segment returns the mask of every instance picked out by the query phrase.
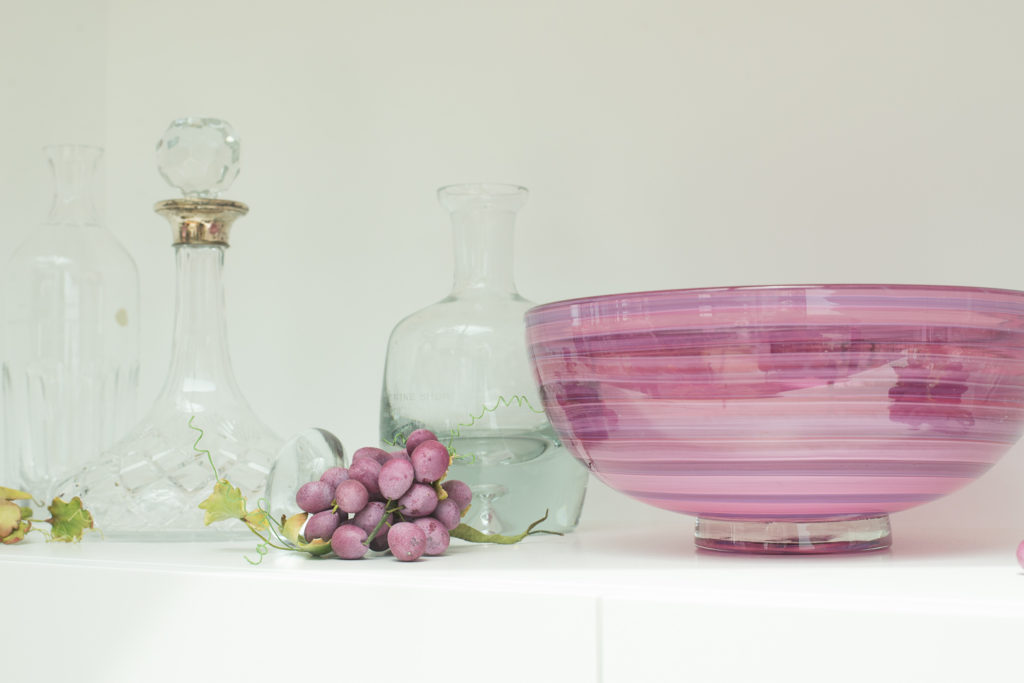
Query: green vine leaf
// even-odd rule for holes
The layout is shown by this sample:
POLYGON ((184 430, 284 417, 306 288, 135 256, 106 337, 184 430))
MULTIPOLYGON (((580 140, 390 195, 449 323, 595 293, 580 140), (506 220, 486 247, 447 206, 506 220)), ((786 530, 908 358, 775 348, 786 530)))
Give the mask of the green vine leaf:
POLYGON ((77 496, 66 502, 59 498, 54 498, 48 509, 52 517, 46 520, 51 526, 52 540, 64 542, 76 542, 81 540, 85 530, 94 528, 94 522, 91 514, 84 507, 81 499, 77 496))
POLYGON ((535 530, 536 526, 547 520, 548 514, 547 510, 544 516, 529 525, 525 531, 518 535, 510 536, 495 534, 487 534, 465 524, 460 524, 453 530, 449 532, 451 537, 475 543, 512 544, 518 543, 530 535, 539 534, 564 535, 558 532, 543 530, 535 530))
POLYGON ((239 519, 244 521, 248 514, 245 507, 246 501, 239 488, 232 486, 226 479, 220 479, 215 484, 213 493, 197 506, 205 511, 204 524, 209 525, 213 523, 230 519, 239 519))

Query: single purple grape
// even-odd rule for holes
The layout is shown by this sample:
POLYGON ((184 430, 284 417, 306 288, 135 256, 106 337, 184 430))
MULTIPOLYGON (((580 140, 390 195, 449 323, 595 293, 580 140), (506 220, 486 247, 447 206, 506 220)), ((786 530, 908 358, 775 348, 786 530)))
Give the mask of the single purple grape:
POLYGON ((425 441, 414 449, 410 457, 414 468, 416 481, 422 483, 430 483, 441 479, 447 470, 450 463, 450 455, 446 447, 438 441, 425 441))
POLYGON ((304 483, 299 489, 296 495, 296 502, 301 509, 309 513, 317 513, 331 508, 334 497, 334 490, 327 483, 320 481, 304 483))
POLYGON ((311 542, 315 539, 331 540, 333 534, 338 527, 341 521, 338 514, 330 510, 327 510, 317 513, 311 516, 306 523, 304 531, 304 536, 307 542, 311 542))
MULTIPOLYGON (((361 528, 369 534, 376 528, 380 521, 384 517, 385 507, 385 503, 378 501, 369 501, 365 507, 354 515, 352 519, 353 523, 361 528)), ((378 531, 377 536, 387 533, 387 525, 393 519, 393 515, 389 513, 387 522, 378 531)))
POLYGON ((390 460, 382 466, 378 479, 379 489, 382 496, 388 499, 395 500, 404 495, 413 484, 414 476, 414 465, 408 460, 395 458, 390 460))
POLYGON ((397 501, 403 508, 400 512, 406 518, 415 518, 430 515, 436 507, 438 501, 436 492, 431 486, 424 484, 417 483, 412 485, 408 492, 397 501))
POLYGON ((366 487, 359 481, 352 478, 341 483, 336 489, 335 496, 337 503, 339 509, 347 513, 357 513, 365 507, 368 501, 369 497, 366 487))
POLYGON ((332 467, 324 472, 320 479, 322 481, 328 484, 334 491, 339 484, 349 478, 347 469, 342 467, 332 467))
POLYGON ((412 523, 406 522, 401 522, 391 527, 387 536, 388 546, 393 555, 400 561, 415 561, 423 555, 426 547, 426 535, 421 528, 412 523))
POLYGON ((437 441, 437 438, 435 434, 429 430, 425 429, 418 429, 410 433, 406 441, 406 452, 411 455, 414 450, 422 443, 428 441, 437 441))
POLYGON ((459 507, 457 503, 450 497, 439 502, 431 515, 445 526, 446 530, 450 531, 454 529, 459 525, 461 518, 459 507))
POLYGON ((457 503, 460 513, 464 511, 470 504, 472 500, 472 491, 468 485, 461 481, 457 480, 451 480, 443 482, 442 487, 451 499, 457 503))
POLYGON ((353 453, 352 460, 352 464, 364 458, 370 458, 376 460, 378 464, 382 464, 387 461, 390 457, 389 453, 379 448, 369 446, 358 449, 353 453))
POLYGON ((1017 558, 1019 563, 1022 568, 1024 568, 1024 541, 1022 541, 1017 549, 1017 558))
POLYGON ((429 556, 437 556, 443 554, 449 546, 450 542, 450 536, 448 531, 442 523, 433 517, 423 517, 412 522, 423 531, 426 537, 426 541, 424 553, 429 556))
POLYGON ((394 451, 389 454, 392 459, 400 459, 411 462, 410 455, 406 451, 402 450, 403 451, 394 451))
POLYGON ((378 552, 382 552, 388 550, 387 533, 387 527, 384 527, 384 532, 372 539, 369 544, 369 549, 378 552))
POLYGON ((371 499, 377 499, 381 494, 378 483, 378 479, 381 469, 381 464, 371 457, 364 457, 356 461, 348 468, 349 479, 359 481, 366 489, 371 499))
POLYGON ((338 527, 331 537, 331 549, 340 559, 359 559, 366 555, 368 547, 362 543, 367 539, 367 533, 356 525, 346 524, 338 527))

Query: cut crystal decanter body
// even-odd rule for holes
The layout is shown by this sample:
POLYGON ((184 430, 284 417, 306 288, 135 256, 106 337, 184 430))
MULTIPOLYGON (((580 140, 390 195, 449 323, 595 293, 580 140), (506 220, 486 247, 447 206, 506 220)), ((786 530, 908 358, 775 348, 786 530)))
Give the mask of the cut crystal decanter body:
POLYGON ((247 532, 241 523, 205 527, 199 504, 210 494, 218 476, 229 480, 253 503, 263 494, 267 477, 282 442, 256 417, 236 384, 226 338, 222 268, 232 222, 249 211, 243 203, 215 198, 231 184, 238 172, 239 142, 230 125, 215 119, 182 119, 173 123, 158 145, 158 161, 162 175, 186 194, 184 199, 159 202, 155 209, 172 223, 177 266, 177 285, 171 366, 163 388, 147 416, 97 464, 86 468, 61 486, 61 495, 80 495, 106 536, 163 540, 210 540, 247 532), (197 451, 194 443, 202 435, 197 451))
POLYGON ((548 511, 544 528, 570 532, 578 523, 589 472, 560 444, 543 412, 526 351, 523 313, 533 305, 518 294, 513 279, 512 256, 514 221, 528 194, 525 188, 509 185, 477 184, 443 187, 438 192, 441 204, 451 212, 455 246, 454 288, 445 299, 402 320, 393 330, 388 344, 381 404, 380 437, 385 446, 419 428, 428 428, 459 454, 449 470, 449 477, 467 482, 474 491, 474 501, 464 522, 488 533, 519 531, 548 511))
POLYGON ((18 485, 43 498, 58 480, 86 464, 123 434, 135 420, 139 345, 138 272, 130 254, 102 224, 95 203, 97 169, 103 150, 96 147, 65 145, 46 148, 55 182, 54 202, 46 223, 34 230, 9 261, 3 279, 3 390, 5 439, 3 455, 6 485, 18 485))

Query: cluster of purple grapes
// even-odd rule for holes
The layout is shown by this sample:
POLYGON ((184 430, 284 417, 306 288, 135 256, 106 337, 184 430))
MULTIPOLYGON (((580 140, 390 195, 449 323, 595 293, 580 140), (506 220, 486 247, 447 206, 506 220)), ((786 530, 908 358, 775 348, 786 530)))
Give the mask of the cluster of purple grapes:
POLYGON ((375 447, 363 447, 354 452, 350 468, 335 467, 325 471, 319 480, 303 484, 297 492, 296 501, 301 509, 311 514, 303 531, 307 543, 317 539, 330 540, 332 552, 341 559, 360 559, 369 551, 390 551, 399 561, 414 561, 424 555, 433 556, 443 554, 450 542, 449 532, 457 527, 472 498, 470 487, 463 482, 454 480, 438 485, 447 472, 451 459, 448 449, 429 430, 421 429, 410 433, 404 451, 389 452, 375 447))

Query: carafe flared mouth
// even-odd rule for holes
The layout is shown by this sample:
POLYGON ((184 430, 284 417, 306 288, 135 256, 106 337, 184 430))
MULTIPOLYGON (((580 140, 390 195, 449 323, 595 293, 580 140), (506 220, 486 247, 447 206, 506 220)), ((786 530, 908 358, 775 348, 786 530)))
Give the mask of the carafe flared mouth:
POLYGON ((517 211, 524 206, 528 198, 529 193, 526 187, 513 184, 489 183, 469 183, 444 186, 438 189, 437 193, 439 201, 443 207, 452 212, 468 209, 486 209, 502 211, 517 211))

